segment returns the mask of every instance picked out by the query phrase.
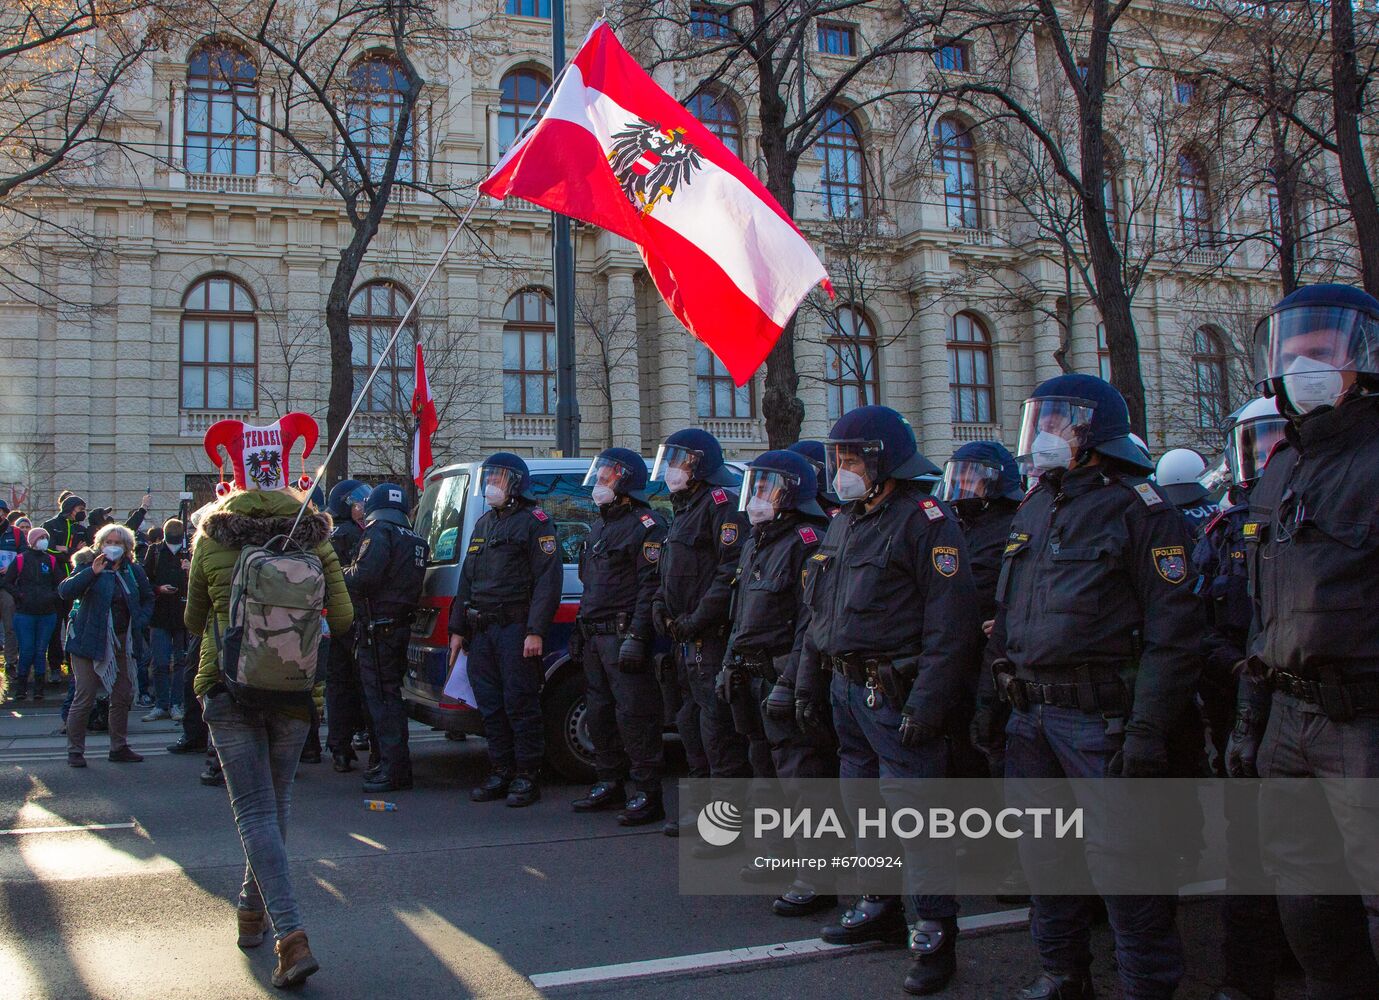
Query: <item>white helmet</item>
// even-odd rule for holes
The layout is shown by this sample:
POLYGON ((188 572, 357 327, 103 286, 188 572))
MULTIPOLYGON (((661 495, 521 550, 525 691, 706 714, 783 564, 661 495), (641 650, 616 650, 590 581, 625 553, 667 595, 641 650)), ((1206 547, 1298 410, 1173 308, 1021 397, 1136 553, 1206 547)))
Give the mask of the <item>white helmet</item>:
POLYGON ((1270 454, 1283 435, 1288 421, 1279 411, 1278 397, 1258 397, 1233 414, 1233 423, 1227 435, 1226 456, 1234 485, 1245 485, 1254 481, 1262 472, 1270 454))
POLYGON ((1132 432, 1128 436, 1131 442, 1142 452, 1144 461, 1143 463, 1146 467, 1154 465, 1150 450, 1146 442, 1138 435, 1132 432))
POLYGON ((1179 448, 1166 452, 1157 463, 1155 477, 1158 484, 1175 505, 1182 506, 1198 502, 1207 496, 1207 491, 1200 481, 1207 468, 1206 460, 1194 450, 1179 448))

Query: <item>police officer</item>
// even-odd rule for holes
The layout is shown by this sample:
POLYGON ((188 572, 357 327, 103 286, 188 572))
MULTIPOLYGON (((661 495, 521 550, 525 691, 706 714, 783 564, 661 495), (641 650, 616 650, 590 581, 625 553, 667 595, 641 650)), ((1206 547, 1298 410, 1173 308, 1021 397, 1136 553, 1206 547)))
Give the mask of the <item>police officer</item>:
MULTIPOLYGON (((967 549, 955 515, 913 478, 941 471, 919 453, 912 426, 898 412, 883 406, 865 406, 846 413, 832 428, 826 455, 829 480, 845 507, 831 523, 820 550, 812 555, 805 596, 809 617, 795 692, 798 725, 806 732, 815 732, 830 700, 839 747, 842 778, 940 778, 948 775, 947 727, 957 703, 963 667, 971 664, 980 625, 967 549)), ((908 940, 914 962, 905 980, 905 990, 920 996, 943 991, 956 968, 957 900, 929 886, 926 894, 907 897, 913 921, 908 940)), ((896 897, 864 896, 836 924, 823 929, 822 938, 833 943, 905 939, 906 917, 896 897)), ((906 857, 907 872, 920 859, 906 857)))
MULTIPOLYGON (((342 773, 349 772, 356 757, 352 742, 355 733, 366 730, 371 733, 369 770, 377 763, 376 741, 372 739, 373 724, 363 698, 355 655, 357 625, 352 625, 349 635, 332 636, 326 676, 327 748, 332 755, 334 770, 342 773)), ((357 480, 347 479, 340 482, 330 491, 327 508, 335 523, 330 539, 342 566, 347 567, 353 564, 363 537, 364 505, 370 493, 369 486, 357 480)), ((366 613, 361 600, 355 607, 355 622, 365 621, 366 613)))
POLYGON ((818 440, 804 439, 791 444, 787 450, 800 455, 809 461, 814 470, 818 486, 816 501, 823 512, 830 520, 838 514, 843 504, 833 491, 827 479, 825 468, 826 464, 824 444, 818 440))
POLYGON ((531 477, 524 459, 504 451, 487 457, 480 470, 479 490, 490 509, 477 520, 470 538, 449 623, 451 660, 467 649, 469 677, 484 721, 492 774, 470 793, 475 802, 505 799, 509 807, 525 807, 539 799, 539 773, 544 755, 544 735, 540 696, 544 678, 544 640, 560 602, 564 570, 554 523, 530 495, 531 477))
MULTIPOLYGON (((775 772, 789 801, 798 805, 802 797, 795 780, 837 777, 837 746, 831 725, 807 734, 795 722, 795 676, 803 634, 803 576, 810 556, 817 550, 827 526, 827 517, 817 503, 817 477, 810 461, 797 451, 768 451, 751 462, 745 476, 739 506, 752 525, 735 577, 729 649, 719 685, 729 693, 737 730, 750 738, 754 770, 759 776, 775 772), (762 747, 770 754, 767 763, 756 760, 762 747)), ((817 892, 809 881, 798 878, 773 904, 773 912, 783 916, 805 916, 836 905, 836 896, 817 892)))
POLYGON ((1153 479, 1163 492, 1188 521, 1195 540, 1200 539, 1205 526, 1218 512, 1219 508, 1208 500, 1208 491, 1202 480, 1207 471, 1206 461, 1199 453, 1190 449, 1180 448, 1167 451, 1158 461, 1153 479))
MULTIPOLYGON (((725 466, 719 441, 705 430, 692 428, 671 434, 659 449, 651 478, 664 481, 671 494, 673 518, 661 556, 660 581, 652 612, 657 631, 671 639, 678 680, 686 697, 676 720, 682 732, 697 727, 711 778, 751 778, 747 741, 734 730, 731 714, 715 693, 716 678, 721 668, 726 644, 731 585, 749 525, 738 508, 737 477, 725 466)), ((678 836, 678 822, 666 824, 666 835, 678 836)))
MULTIPOLYGON (((994 621, 996 607, 995 592, 1010 523, 1024 494, 1016 461, 1005 446, 996 441, 977 441, 962 445, 945 464, 943 478, 934 495, 954 509, 966 541, 979 604, 978 616, 984 630, 994 621)), ((996 697, 993 685, 983 678, 979 660, 964 670, 964 679, 974 703, 970 731, 958 734, 955 743, 966 738, 986 759, 980 773, 999 777, 1004 772, 1004 725, 1008 713, 996 697)), ((984 633, 976 639, 978 658, 987 641, 984 633)))
MULTIPOLYGON (((1196 682, 1200 611, 1188 582, 1189 528, 1162 492, 1144 477, 1153 470, 1145 453, 1132 442, 1124 397, 1105 381, 1088 375, 1064 375, 1042 383, 1025 403, 1018 451, 1023 469, 1036 482, 1013 519, 997 591, 998 610, 987 653, 1000 693, 1013 703, 1006 744, 1006 778, 1096 779, 1112 773, 1135 778, 1168 773, 1168 735, 1196 682)), ((1181 949, 1168 897, 1109 895, 1107 899, 1123 991, 1131 998, 1170 997, 1183 973, 1181 949)), ((1036 894, 1032 898, 1031 928, 1044 971, 1017 994, 1024 1000, 1080 1000, 1091 997, 1090 902, 1086 897, 1036 894)), ((1044 846, 1025 836, 1019 843, 1022 866, 1031 881, 1054 862, 1070 860, 1059 845, 1044 846)), ((1121 844, 1093 843, 1099 857, 1122 857, 1121 844)))
POLYGON ((365 528, 354 560, 344 573, 345 582, 355 603, 362 604, 365 617, 356 635, 356 652, 360 682, 373 725, 380 758, 379 769, 366 773, 365 792, 393 791, 412 788, 412 771, 408 743, 408 720, 400 694, 407 661, 407 644, 413 615, 420 598, 429 554, 427 543, 411 530, 403 488, 386 482, 371 490, 365 503, 365 528))
POLYGON ((665 819, 661 784, 664 765, 661 691, 651 663, 652 604, 659 582, 659 566, 666 530, 664 518, 650 508, 645 491, 649 476, 642 456, 624 447, 607 448, 595 459, 585 480, 599 509, 599 518, 585 542, 578 567, 583 587, 579 613, 571 637, 570 656, 585 667, 587 724, 594 747, 597 780, 587 795, 571 804, 576 812, 621 808, 618 819, 622 826, 639 826, 665 819), (631 777, 633 793, 627 798, 625 782, 631 777))
MULTIPOLYGON (((1243 531, 1254 599, 1254 618, 1246 671, 1273 687, 1272 703, 1257 760, 1264 778, 1369 778, 1379 774, 1379 632, 1373 622, 1379 599, 1379 367, 1379 300, 1355 288, 1326 283, 1290 293, 1255 329, 1256 377, 1290 421, 1252 492, 1243 531)), ((1379 882, 1379 851, 1374 850, 1375 814, 1356 803, 1330 802, 1339 822, 1289 822, 1291 783, 1264 781, 1260 792, 1266 866, 1280 885, 1279 905, 1286 934, 1306 975, 1309 996, 1372 997, 1379 993, 1375 962, 1379 952, 1379 895, 1351 896, 1320 895, 1313 887, 1317 871, 1349 873, 1370 893, 1379 882)), ((1260 719, 1253 716, 1231 750, 1244 764, 1260 736, 1260 719)))
MULTIPOLYGON (((1275 444, 1282 438, 1286 419, 1279 414, 1275 399, 1263 398, 1252 401, 1235 414, 1226 442, 1226 457, 1231 479, 1223 507, 1207 525, 1191 557, 1196 592, 1203 602, 1209 622, 1203 645, 1204 672, 1199 691, 1210 727, 1216 777, 1257 778, 1254 748, 1243 758, 1239 740, 1228 739, 1238 724, 1242 736, 1262 727, 1268 716, 1269 691, 1248 676, 1237 676, 1236 666, 1244 660, 1251 616, 1244 534, 1251 491, 1275 444)), ((1264 894, 1258 830, 1258 789, 1253 783, 1237 782, 1225 789, 1227 891, 1233 893, 1222 898, 1222 986, 1212 1000, 1264 1000, 1273 996, 1278 968, 1286 947, 1276 899, 1264 894)))

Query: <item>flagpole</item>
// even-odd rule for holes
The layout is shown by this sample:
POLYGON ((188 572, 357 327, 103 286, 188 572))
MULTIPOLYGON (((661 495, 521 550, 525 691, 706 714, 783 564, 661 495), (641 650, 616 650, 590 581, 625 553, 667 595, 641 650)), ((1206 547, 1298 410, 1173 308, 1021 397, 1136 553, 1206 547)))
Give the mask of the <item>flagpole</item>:
MULTIPOLYGON (((580 452, 579 431, 580 418, 576 384, 574 321, 574 258, 569 217, 553 212, 553 259, 555 294, 557 362, 556 444, 561 456, 576 457, 580 452)), ((552 0, 552 54, 554 75, 558 78, 566 66, 565 45, 565 0, 552 0)))

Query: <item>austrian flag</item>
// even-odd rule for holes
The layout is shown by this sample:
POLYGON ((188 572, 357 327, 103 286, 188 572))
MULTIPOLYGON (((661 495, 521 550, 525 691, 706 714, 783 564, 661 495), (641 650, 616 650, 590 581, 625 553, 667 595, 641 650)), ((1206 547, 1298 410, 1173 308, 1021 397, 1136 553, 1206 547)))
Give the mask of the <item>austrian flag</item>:
POLYGON ((791 220, 752 172, 682 106, 660 88, 620 45, 609 26, 599 22, 568 66, 546 110, 532 129, 508 151, 479 189, 494 198, 519 197, 557 212, 610 230, 637 244, 657 289, 677 318, 719 358, 739 386, 747 382, 760 366, 804 297, 820 282, 832 293, 823 265, 791 220))

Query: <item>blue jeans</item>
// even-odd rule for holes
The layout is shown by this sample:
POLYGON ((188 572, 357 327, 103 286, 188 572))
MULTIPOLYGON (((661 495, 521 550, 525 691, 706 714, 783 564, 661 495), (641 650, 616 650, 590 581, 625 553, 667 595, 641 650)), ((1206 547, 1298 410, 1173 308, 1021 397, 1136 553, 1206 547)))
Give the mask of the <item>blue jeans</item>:
POLYGON ((309 718, 296 718, 276 711, 247 708, 236 704, 227 693, 216 693, 203 698, 203 714, 218 753, 238 831, 246 856, 246 871, 238 905, 241 910, 267 911, 277 940, 302 927, 302 922, 291 884, 285 842, 293 781, 310 724, 309 718))
POLYGON ((21 681, 27 679, 32 671, 36 691, 41 691, 44 682, 46 661, 46 649, 57 623, 56 612, 45 615, 15 614, 14 619, 15 630, 18 635, 18 659, 15 677, 21 681))
POLYGON ((153 678, 155 686, 157 707, 169 712, 173 706, 181 707, 183 692, 183 673, 186 667, 188 639, 186 629, 171 629, 153 628, 151 645, 153 678))
MULTIPOLYGON (((1107 719, 1075 709, 1036 705, 1028 711, 1013 710, 1007 726, 1006 778, 1105 779, 1110 760, 1121 747, 1124 737, 1107 731, 1107 719)), ((1170 897, 1142 895, 1105 895, 1105 901, 1116 944, 1115 953, 1124 995, 1129 1000, 1162 1000, 1172 997, 1185 969, 1170 897)), ((1092 918, 1089 898, 1075 895, 1033 895, 1031 911, 1031 931, 1045 971, 1067 974, 1084 971, 1091 966, 1090 938, 1092 918)), ((1019 843, 1021 864, 1033 882, 1039 872, 1055 871, 1070 863, 1063 842, 1022 837, 1019 843)), ((1088 842, 1084 855, 1116 853, 1117 845, 1088 842)), ((1094 883, 1098 866, 1090 866, 1094 883)))
POLYGON ((139 650, 136 659, 137 696, 142 697, 150 694, 151 690, 150 683, 150 666, 153 654, 151 644, 145 635, 145 640, 139 650))
POLYGON ((540 698, 544 675, 540 658, 525 658, 522 654, 526 631, 525 622, 506 625, 494 625, 477 632, 470 643, 468 654, 468 670, 478 707, 484 719, 489 758, 495 771, 510 775, 518 770, 533 775, 539 770, 544 756, 544 733, 540 698))

